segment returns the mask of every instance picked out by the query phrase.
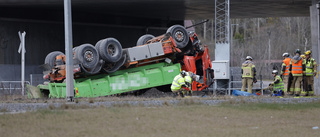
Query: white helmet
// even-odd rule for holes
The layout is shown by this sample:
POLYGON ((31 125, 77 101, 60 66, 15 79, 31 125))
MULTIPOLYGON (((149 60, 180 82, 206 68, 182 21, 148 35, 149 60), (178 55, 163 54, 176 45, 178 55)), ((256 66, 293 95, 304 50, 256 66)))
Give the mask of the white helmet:
POLYGON ((289 53, 286 52, 285 54, 284 52, 282 56, 285 57, 289 57, 289 53))
POLYGON ((200 76, 199 75, 195 75, 195 81, 198 82, 199 82, 200 78, 200 76))
POLYGON ((247 56, 246 59, 247 60, 251 59, 252 61, 253 58, 251 56, 247 56))
POLYGON ((272 73, 272 74, 276 74, 277 76, 278 72, 277 70, 273 70, 272 73))
POLYGON ((183 69, 180 73, 180 74, 185 76, 186 75, 186 71, 184 70, 183 69))

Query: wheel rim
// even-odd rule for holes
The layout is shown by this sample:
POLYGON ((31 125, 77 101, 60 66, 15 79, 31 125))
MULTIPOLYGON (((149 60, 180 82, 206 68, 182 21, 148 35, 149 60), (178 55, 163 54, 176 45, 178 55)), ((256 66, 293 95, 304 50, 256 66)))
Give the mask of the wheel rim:
POLYGON ((177 31, 174 36, 175 36, 175 39, 180 42, 181 42, 185 39, 184 38, 183 32, 179 31, 177 31))
POLYGON ((114 56, 116 54, 116 50, 114 45, 109 45, 107 51, 109 55, 114 56))
POLYGON ((93 52, 88 50, 86 52, 85 50, 84 57, 85 60, 90 62, 94 60, 93 52))

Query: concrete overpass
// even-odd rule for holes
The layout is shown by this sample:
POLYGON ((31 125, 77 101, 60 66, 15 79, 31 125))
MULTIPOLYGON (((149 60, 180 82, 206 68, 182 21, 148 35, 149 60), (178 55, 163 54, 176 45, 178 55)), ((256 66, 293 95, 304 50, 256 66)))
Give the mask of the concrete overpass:
MULTIPOLYGON (((166 28, 174 24, 183 24, 183 20, 188 19, 210 19, 214 18, 214 0, 107 0, 72 0, 73 32, 74 47, 86 43, 94 44, 99 40, 108 37, 114 37, 118 39, 124 47, 134 46, 138 38, 142 35, 148 33, 156 35, 163 34, 166 30, 166 28)), ((36 66, 43 64, 45 56, 50 52, 57 50, 64 51, 64 47, 63 0, 45 0, 41 1, 37 0, 0 0, 0 68, 2 72, 0 76, 0 81, 5 80, 19 80, 20 76, 20 54, 17 53, 20 41, 17 32, 20 31, 26 31, 26 47, 27 51, 26 56, 26 68, 27 76, 31 73, 41 73, 41 70, 36 66)), ((310 6, 315 5, 318 0, 230 0, 230 12, 231 18, 277 17, 310 16, 310 6)), ((319 33, 313 32, 313 44, 314 51, 318 46, 317 39, 319 33)), ((314 30, 318 30, 317 22, 312 25, 314 30)), ((313 8, 313 16, 317 18, 317 11, 313 8)))
MULTIPOLYGON (((101 0, 72 0, 73 15, 74 21, 97 23, 110 23, 115 19, 127 17, 127 18, 150 19, 173 20, 196 19, 214 18, 214 0, 107 0, 109 1, 101 0)), ((266 17, 279 16, 283 17, 292 16, 309 16, 309 6, 311 6, 311 0, 230 0, 231 18, 239 18, 266 17)), ((14 0, 10 1, 6 0, 0 0, 0 10, 2 17, 15 18, 23 18, 34 19, 51 20, 62 21, 63 17, 63 0, 47 0, 43 1, 35 0, 14 0)))

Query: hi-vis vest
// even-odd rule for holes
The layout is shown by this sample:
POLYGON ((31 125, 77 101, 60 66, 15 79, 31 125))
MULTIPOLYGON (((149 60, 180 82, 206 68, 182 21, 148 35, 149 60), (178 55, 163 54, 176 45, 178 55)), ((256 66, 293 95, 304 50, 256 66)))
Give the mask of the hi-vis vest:
POLYGON ((287 58, 283 60, 283 64, 281 65, 286 66, 285 71, 283 74, 284 75, 289 75, 289 68, 290 62, 290 58, 287 58))
POLYGON ((316 64, 315 60, 312 58, 310 58, 309 61, 305 60, 306 62, 306 76, 313 76, 314 68, 314 67, 316 64))
POLYGON ((185 82, 187 82, 191 84, 192 80, 192 78, 190 76, 186 75, 185 78, 185 82))
POLYGON ((243 69, 242 77, 245 78, 245 77, 252 78, 254 77, 253 67, 255 67, 255 65, 251 63, 247 63, 249 64, 242 64, 242 71, 243 69))
POLYGON ((185 84, 185 80, 180 74, 176 76, 173 81, 171 86, 171 90, 179 90, 183 84, 184 86, 185 84))
POLYGON ((278 74, 275 78, 275 82, 278 78, 279 80, 280 81, 276 84, 274 84, 273 89, 274 91, 278 91, 279 89, 283 91, 284 91, 284 85, 282 80, 280 76, 278 74))
POLYGON ((302 77, 303 72, 302 65, 302 60, 304 59, 302 59, 298 61, 299 62, 295 64, 295 63, 291 61, 292 66, 292 70, 291 71, 294 77, 295 76, 299 76, 300 73, 302 77))

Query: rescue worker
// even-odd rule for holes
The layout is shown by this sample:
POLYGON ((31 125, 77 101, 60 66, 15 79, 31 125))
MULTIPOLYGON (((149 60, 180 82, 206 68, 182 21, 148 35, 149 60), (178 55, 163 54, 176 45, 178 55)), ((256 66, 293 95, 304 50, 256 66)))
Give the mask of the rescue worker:
POLYGON ((306 95, 313 96, 314 94, 314 84, 313 86, 314 80, 315 75, 316 77, 317 71, 317 64, 314 58, 311 57, 311 51, 309 50, 305 52, 305 56, 306 56, 305 60, 306 68, 306 76, 304 80, 304 85, 305 89, 303 90, 302 95, 306 95))
POLYGON ((245 91, 248 84, 248 87, 247 92, 252 93, 253 82, 255 83, 257 81, 255 77, 256 75, 256 71, 254 63, 252 61, 252 57, 247 55, 246 60, 242 65, 241 69, 242 77, 242 86, 241 91, 245 91))
MULTIPOLYGON (((301 89, 301 94, 299 95, 305 95, 306 94, 305 91, 307 90, 304 89, 305 85, 304 79, 303 77, 303 81, 300 87, 301 89)), ((299 56, 302 58, 305 62, 305 55, 303 54, 299 56)))
POLYGON ((284 89, 283 91, 285 95, 288 94, 293 94, 291 93, 286 92, 289 91, 289 71, 290 59, 289 55, 290 57, 289 53, 283 53, 283 55, 282 55, 284 59, 282 65, 281 73, 280 75, 283 81, 284 85, 284 89))
POLYGON ((174 96, 179 96, 184 97, 184 94, 187 90, 184 88, 188 88, 188 87, 185 82, 185 80, 186 72, 183 70, 182 70, 179 75, 175 76, 175 78, 173 80, 171 87, 171 89, 174 94, 174 96))
POLYGON ((284 85, 281 77, 280 76, 279 74, 278 76, 278 72, 277 70, 273 70, 272 72, 273 78, 274 76, 274 80, 273 82, 269 84, 269 88, 272 92, 271 95, 272 93, 276 94, 280 91, 282 91, 283 94, 284 89, 284 85))
POLYGON ((290 91, 288 92, 295 94, 295 96, 300 96, 301 91, 301 87, 303 78, 305 75, 305 61, 300 57, 301 53, 300 49, 296 49, 295 54, 295 55, 290 61, 289 72, 289 76, 292 76, 292 81, 290 87, 290 91))
POLYGON ((198 82, 200 78, 200 76, 195 74, 190 71, 188 72, 186 72, 185 81, 186 84, 189 88, 188 95, 192 96, 192 86, 191 86, 193 81, 194 81, 198 82))

